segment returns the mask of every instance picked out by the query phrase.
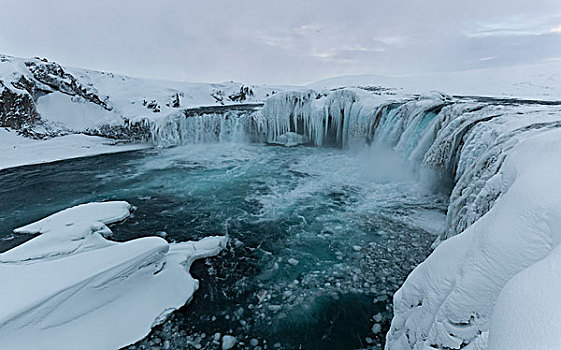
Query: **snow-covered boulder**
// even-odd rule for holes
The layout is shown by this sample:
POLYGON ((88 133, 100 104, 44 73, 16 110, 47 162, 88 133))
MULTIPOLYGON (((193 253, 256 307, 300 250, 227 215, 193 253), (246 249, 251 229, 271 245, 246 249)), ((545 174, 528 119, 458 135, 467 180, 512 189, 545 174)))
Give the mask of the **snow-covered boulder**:
POLYGON ((305 136, 292 132, 286 132, 275 139, 269 142, 269 143, 277 145, 281 145, 287 147, 292 147, 308 143, 309 142, 305 136))
POLYGON ((132 207, 126 202, 104 202, 85 204, 61 211, 39 221, 15 230, 21 233, 41 233, 37 237, 0 255, 0 279, 2 283, 2 297, 0 301, 0 342, 5 349, 30 349, 39 347, 47 349, 116 349, 134 342, 146 336, 153 326, 165 320, 166 316, 189 301, 198 287, 198 282, 189 275, 188 270, 192 262, 196 259, 218 254, 226 245, 227 237, 208 237, 200 241, 170 244, 158 237, 148 237, 117 244, 104 238, 112 233, 106 225, 127 218, 132 207))

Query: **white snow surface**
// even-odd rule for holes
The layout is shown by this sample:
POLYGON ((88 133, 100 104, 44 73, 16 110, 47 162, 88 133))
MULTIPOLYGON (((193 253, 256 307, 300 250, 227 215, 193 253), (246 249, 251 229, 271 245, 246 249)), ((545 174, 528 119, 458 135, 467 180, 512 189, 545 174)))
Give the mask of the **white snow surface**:
POLYGON ((141 238, 122 243, 111 242, 103 237, 112 233, 106 224, 118 221, 127 217, 132 206, 125 202, 102 202, 85 204, 61 211, 35 223, 19 228, 17 232, 42 233, 37 237, 0 255, 0 278, 3 282, 0 303, 0 336, 2 348, 13 349, 30 349, 40 347, 46 349, 116 349, 141 339, 148 334, 151 328, 164 320, 166 316, 189 301, 198 287, 198 282, 189 275, 188 270, 193 260, 218 254, 226 245, 227 237, 208 237, 196 242, 170 244, 158 237, 141 238))
POLYGON ((91 136, 80 134, 67 135, 44 140, 36 140, 17 135, 16 131, 0 127, 0 170, 20 166, 45 163, 68 159, 105 154, 145 149, 152 145, 139 143, 135 144, 118 144, 113 140, 95 136, 91 136))
POLYGON ((561 318, 560 314, 561 306, 561 301, 559 297, 559 291, 561 287, 561 248, 558 244, 549 255, 524 270, 510 280, 503 289, 497 301, 490 326, 489 343, 489 349, 527 349, 544 350, 561 348, 561 318))
POLYGON ((67 95, 60 92, 55 92, 39 97, 36 103, 37 110, 43 119, 49 121, 61 129, 68 129, 74 131, 94 130, 104 125, 117 125, 121 123, 122 119, 119 113, 114 110, 108 111, 98 105, 89 102, 80 97, 67 95))

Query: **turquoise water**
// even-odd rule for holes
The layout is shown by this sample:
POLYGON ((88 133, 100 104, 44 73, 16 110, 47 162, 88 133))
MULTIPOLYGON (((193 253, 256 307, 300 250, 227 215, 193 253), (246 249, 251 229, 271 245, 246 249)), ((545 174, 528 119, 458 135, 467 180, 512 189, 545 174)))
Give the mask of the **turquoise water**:
POLYGON ((294 148, 272 147, 254 144, 208 144, 101 156, 0 171, 0 251, 5 251, 31 237, 12 233, 13 229, 73 205, 98 200, 127 200, 136 207, 132 217, 112 228, 115 241, 157 234, 171 241, 199 239, 209 235, 230 235, 232 245, 222 256, 197 262, 192 269, 194 276, 202 281, 192 303, 178 311, 171 320, 156 328, 148 339, 135 346, 140 347, 162 340, 169 340, 174 348, 185 348, 198 344, 206 348, 218 347, 211 342, 216 332, 232 334, 247 345, 253 337, 261 346, 272 348, 339 349, 383 346, 383 335, 372 333, 371 328, 376 322, 386 332, 391 318, 391 297, 411 269, 428 255, 430 244, 435 237, 431 232, 442 223, 446 200, 443 195, 431 193, 418 185, 414 168, 389 152, 358 146, 347 150, 302 147, 294 148))

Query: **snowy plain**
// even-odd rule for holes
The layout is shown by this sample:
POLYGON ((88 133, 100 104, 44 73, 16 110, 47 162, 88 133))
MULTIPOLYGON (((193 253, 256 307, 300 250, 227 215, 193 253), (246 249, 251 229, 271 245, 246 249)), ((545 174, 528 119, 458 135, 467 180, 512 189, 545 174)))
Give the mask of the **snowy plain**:
POLYGON ((402 76, 361 75, 334 77, 309 84, 307 87, 318 90, 360 86, 364 87, 373 86, 381 87, 399 94, 417 94, 430 91, 440 91, 451 95, 466 96, 479 96, 557 101, 561 99, 561 64, 558 60, 539 64, 491 69, 483 69, 402 76))

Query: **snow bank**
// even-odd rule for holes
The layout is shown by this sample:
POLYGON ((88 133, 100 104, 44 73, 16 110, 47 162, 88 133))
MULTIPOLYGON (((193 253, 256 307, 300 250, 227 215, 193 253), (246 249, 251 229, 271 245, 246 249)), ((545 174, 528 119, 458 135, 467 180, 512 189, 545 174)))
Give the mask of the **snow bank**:
POLYGON ((123 201, 115 201, 111 202, 96 202, 78 205, 74 207, 63 210, 38 221, 13 230, 17 233, 28 233, 32 234, 53 232, 63 226, 71 227, 75 222, 92 221, 92 214, 95 213, 95 220, 104 224, 109 224, 121 221, 130 216, 131 205, 123 201))
POLYGON ((548 256, 523 271, 510 280, 503 289, 497 301, 490 326, 489 343, 489 349, 529 349, 544 350, 561 348, 561 317, 560 313, 561 307, 561 299, 558 292, 561 288, 561 246, 558 245, 548 256))
POLYGON ((151 145, 145 144, 115 144, 115 140, 111 140, 105 138, 80 134, 62 136, 44 140, 36 140, 17 135, 15 131, 10 131, 6 129, 0 128, 0 170, 3 169, 27 165, 45 163, 68 159, 113 153, 123 152, 144 149, 151 147, 151 145))
MULTIPOLYGON (((460 349, 470 345, 472 349, 487 349, 487 336, 489 349, 541 349, 558 348, 559 342, 553 334, 561 325, 561 320, 553 307, 559 303, 553 297, 558 286, 558 273, 552 264, 558 257, 558 249, 553 250, 561 241, 561 185, 558 180, 561 161, 561 130, 547 127, 535 120, 534 131, 506 150, 490 147, 493 157, 504 156, 502 164, 491 178, 472 177, 472 187, 478 182, 491 184, 501 193, 488 212, 461 233, 446 240, 420 265, 412 272, 402 287, 394 296, 394 317, 387 339, 386 349, 424 349, 428 347, 443 349, 460 349)), ((519 133, 507 133, 512 141, 519 133)), ((483 151, 480 159, 489 159, 483 151)))
POLYGON ((200 241, 170 244, 158 237, 143 238, 121 243, 108 241, 103 237, 111 233, 105 224, 121 220, 129 215, 130 205, 125 202, 86 203, 63 211, 21 228, 17 232, 42 233, 37 237, 0 255, 0 278, 3 282, 0 303, 0 336, 2 347, 13 349, 29 349, 39 347, 50 349, 116 349, 134 342, 146 336, 154 325, 162 322, 169 313, 188 302, 198 287, 198 282, 189 275, 188 269, 195 259, 218 254, 226 245, 227 237, 208 237, 200 241))
POLYGON ((48 120, 61 129, 68 129, 74 131, 94 130, 104 125, 111 125, 123 123, 121 117, 115 110, 109 111, 80 97, 66 95, 60 92, 54 92, 43 96, 39 97, 36 103, 37 111, 43 120, 48 120))

